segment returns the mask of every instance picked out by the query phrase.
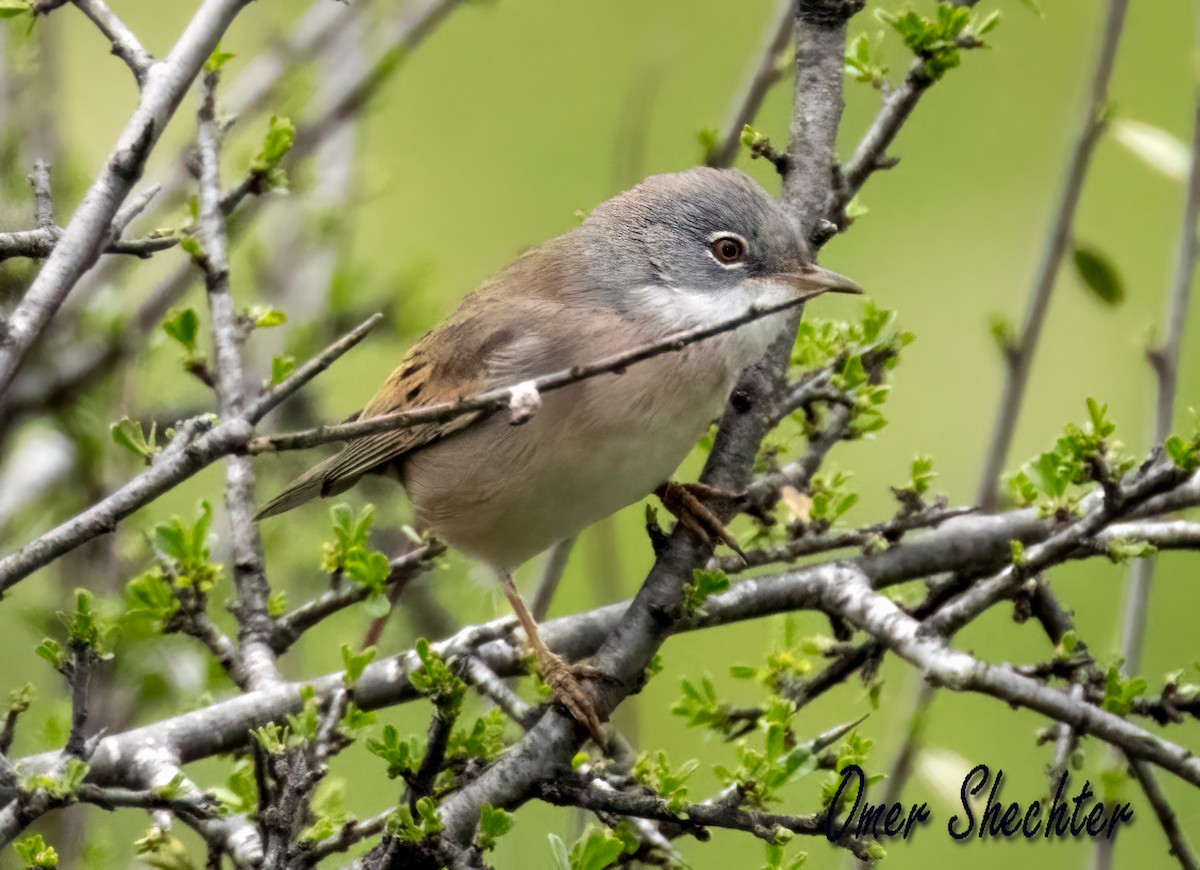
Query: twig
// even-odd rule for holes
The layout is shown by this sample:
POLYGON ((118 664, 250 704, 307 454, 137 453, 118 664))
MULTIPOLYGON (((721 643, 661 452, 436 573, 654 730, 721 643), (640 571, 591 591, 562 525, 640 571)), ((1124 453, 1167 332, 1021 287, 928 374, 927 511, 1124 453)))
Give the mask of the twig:
POLYGON ((715 143, 705 156, 705 164, 718 168, 732 166, 737 156, 744 127, 752 122, 757 115, 766 96, 783 75, 780 65, 780 57, 790 43, 794 26, 796 0, 778 0, 775 13, 768 27, 764 44, 740 92, 732 102, 728 117, 715 143))
POLYGON ((474 656, 467 656, 464 665, 464 678, 483 695, 488 698, 510 718, 524 728, 531 727, 530 716, 534 713, 534 709, 513 692, 500 676, 495 673, 484 661, 474 656))
MULTIPOLYGON (((343 581, 338 585, 275 620, 271 643, 276 653, 281 654, 293 644, 306 631, 330 616, 371 596, 372 590, 367 586, 343 581)), ((390 561, 391 571, 387 580, 388 585, 404 584, 430 565, 434 559, 445 551, 444 545, 436 541, 431 541, 390 561)))
POLYGON ((1188 843, 1185 835, 1179 825, 1176 814, 1162 790, 1153 772, 1145 762, 1127 756, 1130 768, 1143 790, 1167 838, 1170 848, 1170 853, 1178 862, 1182 870, 1198 870, 1200 866, 1188 843))
POLYGON ((341 424, 323 426, 298 432, 256 437, 245 448, 251 454, 303 449, 335 441, 343 441, 473 414, 479 416, 509 408, 515 390, 531 388, 539 393, 546 393, 606 374, 619 373, 630 366, 661 355, 678 351, 690 345, 736 329, 750 322, 802 306, 806 299, 802 297, 768 305, 752 305, 742 314, 705 326, 682 330, 660 339, 584 364, 578 365, 536 378, 524 383, 489 390, 472 397, 424 406, 408 411, 381 415, 341 424))
POLYGON ((1108 86, 1129 0, 1109 0, 1107 16, 1096 62, 1092 75, 1090 92, 1069 158, 1065 179, 1039 265, 1033 281, 1020 334, 1012 346, 1006 349, 1004 394, 999 406, 979 485, 977 503, 983 511, 993 511, 996 506, 998 480, 1006 462, 1022 405, 1034 355, 1045 319, 1060 264, 1069 242, 1074 215, 1095 145, 1103 129, 1107 110, 1108 86))
POLYGON ((34 165, 34 171, 29 177, 33 190, 35 226, 40 230, 44 230, 54 227, 53 206, 50 184, 49 166, 42 160, 37 160, 34 165))
POLYGON ((110 495, 11 554, 0 559, 0 593, 35 571, 89 540, 113 530, 121 520, 219 458, 243 449, 252 436, 252 426, 279 403, 314 377, 361 340, 379 318, 373 317, 339 340, 250 405, 245 415, 213 425, 211 417, 194 418, 182 424, 169 444, 155 459, 153 465, 110 495))
POLYGON ((531 612, 536 621, 541 621, 548 612, 553 598, 562 579, 576 538, 570 538, 557 544, 549 551, 531 603, 531 612))
MULTIPOLYGON (((852 156, 841 168, 842 185, 835 191, 828 218, 838 224, 844 208, 876 170, 893 166, 896 160, 887 156, 888 149, 924 94, 936 80, 929 74, 925 59, 917 58, 910 66, 903 82, 886 94, 882 107, 856 147, 852 156)), ((952 0, 955 6, 974 7, 979 0, 952 0)))
MULTIPOLYGON (((1162 345, 1150 352, 1149 357, 1157 377, 1157 391, 1153 443, 1161 445, 1171 433, 1177 388, 1178 369, 1197 253, 1197 224, 1200 219, 1200 87, 1196 95, 1191 162, 1185 207, 1178 240, 1170 291, 1164 313, 1163 327, 1165 335, 1162 345)), ((1151 584, 1153 580, 1155 559, 1141 559, 1132 566, 1123 609, 1124 616, 1122 646, 1126 670, 1135 674, 1140 667, 1151 584)))
POLYGON ((140 88, 145 86, 147 74, 154 61, 150 54, 144 49, 136 37, 103 0, 71 0, 96 26, 112 46, 112 53, 127 64, 140 88))
MULTIPOLYGON (((595 782, 577 774, 567 774, 538 783, 532 791, 535 797, 557 806, 576 806, 596 812, 653 820, 682 826, 703 840, 707 838, 706 827, 715 827, 745 831, 769 842, 774 842, 781 829, 796 834, 811 836, 825 836, 826 815, 824 811, 808 815, 788 815, 743 809, 729 802, 702 803, 687 805, 673 811, 668 801, 657 794, 597 787, 595 782)), ((843 844, 859 857, 866 857, 866 842, 848 839, 843 844)))
POLYGON ((176 43, 141 92, 140 101, 121 134, 114 149, 77 209, 60 240, 13 312, 0 336, 0 394, 6 393, 26 353, 46 327, 78 281, 98 257, 114 217, 139 176, 150 153, 189 86, 219 40, 248 0, 205 0, 176 43))
MULTIPOLYGON (((221 417, 228 419, 244 417, 251 402, 246 394, 240 346, 246 327, 236 314, 229 284, 229 269, 219 173, 219 134, 215 114, 215 93, 219 77, 217 72, 208 72, 202 79, 198 134, 199 178, 198 238, 203 254, 196 260, 203 273, 212 326, 216 372, 216 389, 221 417)), ((258 527, 253 521, 256 503, 253 464, 247 456, 226 456, 225 499, 229 520, 236 600, 231 608, 239 624, 239 658, 249 686, 255 688, 280 680, 270 639, 274 622, 267 613, 269 590, 258 527)))

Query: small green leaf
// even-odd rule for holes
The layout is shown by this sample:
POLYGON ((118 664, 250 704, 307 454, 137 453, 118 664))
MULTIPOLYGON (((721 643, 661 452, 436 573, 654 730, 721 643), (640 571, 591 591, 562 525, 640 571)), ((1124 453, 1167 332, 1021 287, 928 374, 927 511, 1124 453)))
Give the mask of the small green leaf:
POLYGON ((111 436, 115 444, 141 457, 149 464, 158 451, 156 425, 153 421, 148 434, 144 432, 140 423, 125 416, 118 422, 111 425, 110 430, 111 436))
POLYGON ((65 652, 57 641, 50 638, 44 638, 35 649, 35 654, 47 661, 57 670, 61 670, 65 667, 66 661, 66 657, 65 652))
POLYGON ((161 325, 164 332, 180 344, 190 354, 194 354, 199 330, 199 317, 194 308, 188 307, 186 308, 174 308, 168 312, 161 325))
POLYGON ((693 572, 692 581, 683 587, 683 609, 686 614, 694 615, 700 612, 704 603, 711 595, 726 591, 730 586, 729 577, 723 572, 718 570, 708 571, 696 568, 693 572))
POLYGON ((204 71, 207 73, 213 73, 217 72, 230 60, 237 56, 234 53, 223 51, 219 44, 217 47, 206 61, 204 65, 204 71))
POLYGON ((202 260, 205 256, 204 252, 198 240, 194 236, 186 235, 180 239, 180 248, 186 253, 196 260, 202 260))
POLYGON ((270 384, 273 386, 281 383, 294 371, 297 363, 295 357, 291 355, 273 356, 272 362, 271 377, 270 384))
POLYGON ((255 328, 271 328, 283 325, 288 321, 285 313, 268 305, 259 305, 251 308, 249 314, 255 328))
POLYGON ((347 687, 352 687, 358 681, 366 667, 376 657, 376 648, 372 645, 357 653, 353 652, 347 644, 342 644, 341 651, 344 668, 343 680, 347 687))
POLYGON ((1118 305, 1124 300, 1124 291, 1123 284, 1112 262, 1104 253, 1093 247, 1076 242, 1073 253, 1073 261, 1079 277, 1098 299, 1109 305, 1118 305))
POLYGON ((482 851, 490 851, 494 848, 498 839, 509 832, 514 824, 513 816, 502 809, 496 808, 485 802, 480 809, 480 820, 476 841, 482 851))
MULTIPOLYGON (((14 847, 23 865, 24 870, 40 870, 40 868, 54 868, 58 866, 58 856, 56 850, 45 842, 43 836, 39 834, 34 834, 16 841, 14 847)), ((11 17, 4 14, 0 11, 0 17, 11 17)))
POLYGON ((28 14, 32 15, 32 5, 30 0, 0 0, 0 19, 14 18, 23 14, 28 14))

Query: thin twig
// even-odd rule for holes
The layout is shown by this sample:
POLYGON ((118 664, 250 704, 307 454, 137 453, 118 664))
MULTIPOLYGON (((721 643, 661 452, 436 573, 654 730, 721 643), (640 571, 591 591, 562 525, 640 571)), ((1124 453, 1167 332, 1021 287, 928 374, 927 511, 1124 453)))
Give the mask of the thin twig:
POLYGON ((742 314, 708 325, 679 331, 660 339, 584 364, 577 365, 518 384, 492 389, 468 398, 437 403, 398 413, 384 414, 347 423, 323 426, 297 432, 257 437, 248 444, 247 451, 252 454, 309 448, 334 441, 344 441, 389 431, 393 431, 468 415, 480 416, 510 407, 515 391, 532 389, 539 393, 546 393, 606 374, 619 373, 631 365, 669 353, 677 352, 690 345, 736 329, 751 322, 802 306, 807 296, 768 305, 752 305, 742 314))
POLYGON ((125 126, 115 146, 68 225, 61 239, 12 313, 0 338, 0 395, 7 392, 25 356, 85 272, 92 266, 100 253, 112 221, 140 175, 150 153, 196 75, 238 13, 250 0, 204 0, 177 42, 142 90, 139 103, 125 126))
POLYGON ((258 398, 247 410, 245 416, 223 421, 214 426, 211 415, 191 419, 179 426, 173 439, 155 458, 150 468, 133 478, 115 492, 11 554, 0 559, 0 591, 6 590, 34 571, 89 540, 113 530, 121 520, 218 459, 243 449, 253 434, 252 426, 278 404, 360 341, 379 319, 375 316, 330 346, 317 357, 295 371, 281 383, 258 398))
POLYGON ((1045 320, 1059 267, 1069 243, 1074 216, 1095 145, 1104 127, 1108 100, 1108 86, 1129 0, 1110 0, 1097 58, 1092 75, 1089 95, 1070 155, 1063 185, 1036 274, 1033 281, 1020 334, 1005 354, 1005 383, 979 485, 977 503, 982 510, 991 511, 996 507, 998 481, 1005 465, 1022 406, 1034 356, 1045 320))
MULTIPOLYGON (((1177 389, 1178 370, 1198 248, 1197 225, 1200 220, 1200 87, 1197 87, 1190 170, 1184 213, 1179 232, 1173 273, 1163 319, 1164 341, 1159 347, 1150 352, 1149 357, 1157 377, 1157 395, 1153 432, 1153 443, 1160 446, 1171 433, 1177 389)), ((1155 564, 1155 559, 1143 559, 1135 562, 1131 569, 1123 610, 1122 652, 1127 670, 1136 674, 1140 668, 1149 599, 1155 564)))
MULTIPOLYGON (((220 74, 208 71, 202 78, 198 136, 199 178, 198 238, 203 251, 197 262, 203 272, 212 326, 216 372, 216 389, 221 417, 228 419, 244 417, 251 404, 246 392, 240 345, 249 328, 235 311, 229 284, 229 268, 219 172, 220 133, 215 116, 216 89, 220 74)), ((251 458, 239 455, 226 456, 225 500, 229 521, 236 599, 231 608, 238 622, 239 659, 251 689, 280 680, 271 641, 273 622, 267 611, 270 590, 265 571, 262 544, 257 525, 253 521, 256 502, 254 473, 251 458)))
POLYGON ((576 538, 570 538, 557 544, 549 551, 532 600, 530 610, 535 619, 540 622, 548 613, 551 603, 564 574, 576 538))
POLYGON ((763 48, 753 63, 746 81, 731 105, 728 118, 718 136, 716 142, 705 156, 705 164, 718 168, 732 166, 737 156, 744 127, 755 119, 769 91, 782 79, 784 70, 780 66, 781 56, 791 41, 795 18, 796 0, 778 0, 775 13, 767 29, 763 48))
POLYGON ((154 61, 151 55, 146 51, 133 33, 109 7, 103 0, 71 0, 96 26, 112 46, 112 53, 127 64, 140 88, 144 87, 148 72, 154 61))

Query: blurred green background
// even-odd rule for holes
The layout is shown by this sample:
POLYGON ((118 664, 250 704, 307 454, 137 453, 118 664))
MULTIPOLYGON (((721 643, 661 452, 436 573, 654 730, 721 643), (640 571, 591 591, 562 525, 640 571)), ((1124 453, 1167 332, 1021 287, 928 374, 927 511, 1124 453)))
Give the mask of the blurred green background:
MULTIPOLYGON (((266 424, 342 418, 362 405, 411 343, 480 281, 526 247, 571 228, 583 211, 651 173, 683 169, 699 161, 698 131, 719 125, 774 11, 770 1, 503 0, 463 6, 404 63, 373 100, 354 137, 353 177, 340 204, 320 204, 312 166, 296 171, 292 197, 276 197, 235 258, 234 293, 249 304, 289 286, 292 266, 319 248, 335 260, 331 312, 312 325, 298 302, 287 327, 252 338, 261 362, 282 347, 302 356, 359 315, 383 308, 387 323, 308 390, 308 401, 266 424)), ((902 164, 871 179, 861 198, 871 211, 825 249, 823 263, 852 276, 919 337, 895 372, 888 427, 873 441, 836 448, 832 464, 852 472, 861 499, 847 521, 870 522, 893 512, 888 485, 904 481, 913 454, 933 456, 940 490, 958 505, 972 501, 1001 383, 1000 357, 986 325, 994 312, 1019 321, 1081 107, 1105 7, 1099 0, 1045 0, 1041 19, 1017 0, 982 0, 981 11, 1002 10, 1001 26, 927 95, 893 147, 902 164)), ((1068 265, 1060 277, 1009 467, 1048 447, 1065 422, 1082 419, 1088 395, 1108 403, 1125 442, 1139 453, 1147 448, 1155 385, 1143 351, 1159 326, 1184 190, 1106 137, 1099 145, 1077 219, 1077 238, 1106 251, 1126 281, 1127 299, 1115 309, 1089 295, 1068 265)), ((114 590, 148 563, 144 532, 175 512, 190 518, 201 497, 219 504, 222 472, 215 466, 128 519, 99 562, 94 547, 22 583, 0 607, 0 690, 34 680, 43 692, 18 735, 16 754, 49 748, 62 738, 40 723, 66 712, 64 699, 49 697, 57 679, 33 651, 71 587, 114 590)), ((135 101, 129 74, 82 15, 66 7, 36 26, 51 28, 57 69, 53 108, 63 148, 55 165, 62 222, 102 161, 135 101)), ((697 799, 719 788, 710 764, 732 760, 733 748, 687 727, 668 711, 683 675, 713 674, 721 694, 736 703, 754 703, 757 690, 728 676, 730 664, 759 662, 781 632, 772 620, 673 639, 663 650, 665 669, 618 719, 640 747, 705 762, 690 784, 697 799)), ((1193 11, 1184 0, 1132 3, 1112 87, 1115 112, 1190 139, 1193 11)), ((1045 794, 1052 748, 1034 745, 1041 718, 980 697, 941 694, 928 721, 928 746, 1005 771, 1004 797, 1024 804, 1045 794)), ((930 802, 934 820, 910 841, 888 843, 888 867, 1081 867, 1092 855, 1087 842, 953 841, 944 832, 962 774, 914 778, 902 791, 905 803, 930 802)), ((94 390, 78 415, 102 440, 93 482, 111 488, 137 469, 103 434, 108 421, 209 408, 205 388, 178 373, 178 348, 156 335, 128 377, 94 390)), ((551 614, 568 613, 632 595, 653 560, 638 505, 581 535, 551 614)), ((173 637, 166 645, 130 647, 112 698, 151 693, 136 721, 152 721, 227 685, 207 678, 193 643, 173 637)), ((1144 670, 1156 692, 1164 673, 1196 661, 1197 562, 1185 554, 1160 558, 1144 670)), ((264 527, 270 578, 297 603, 321 591, 320 541, 328 536, 327 505, 312 505, 264 527)), ((1095 652, 1117 647, 1124 571, 1100 559, 1055 570, 1051 580, 1095 652)), ((487 572, 453 554, 424 586, 459 625, 507 612, 487 572)), ((553 867, 547 832, 574 839, 581 821, 571 813, 536 805, 522 809, 495 857, 499 868, 553 867)), ((889 659, 882 705, 860 729, 876 742, 870 772, 884 772, 906 731, 916 675, 889 659)), ((1002 606, 963 633, 956 643, 993 661, 1036 662, 1049 652, 1036 625, 1015 626, 1002 606)), ((252 3, 225 40, 229 79, 307 6, 295 0, 252 3)), ((360 638, 368 617, 353 609, 329 621, 286 656, 285 672, 296 679, 338 668, 338 646, 360 638)), ((356 746, 334 764, 352 811, 366 817, 394 803, 399 790, 372 757, 356 746)), ((112 818, 92 809, 81 866, 126 866, 145 820, 129 810, 112 818)), ((195 3, 120 0, 113 4, 156 56, 166 52, 195 3)), ((1140 791, 1125 787, 1138 815, 1116 850, 1116 866, 1170 866, 1166 843, 1140 791)), ((125 309, 182 258, 174 251, 128 269, 93 298, 98 320, 125 309)), ((78 509, 87 488, 72 479, 0 532, 5 552, 78 509)), ((715 831, 711 843, 679 842, 694 868, 758 867, 763 845, 744 834, 715 831)), ((852 682, 802 711, 803 729, 812 735, 871 710, 861 683, 852 682)), ((839 151, 846 156, 879 107, 879 93, 849 80, 839 151)), ((351 492, 351 504, 377 503, 382 541, 408 517, 401 491, 378 482, 351 492)), ((1179 383, 1181 412, 1200 395, 1200 306, 1192 306, 1179 383)), ((189 97, 151 161, 146 181, 162 176, 194 129, 194 96, 189 97)), ((299 117, 328 69, 299 68, 271 107, 299 117)), ((755 124, 779 143, 786 141, 791 87, 774 90, 755 124)), ((266 123, 258 117, 231 134, 227 178, 243 171, 266 123)), ((259 495, 268 495, 317 456, 262 458, 259 495)), ((1162 777, 1187 832, 1200 841, 1200 804, 1195 791, 1162 777)), ((29 201, 20 185, 8 185, 2 212, 6 228, 26 225, 29 201)), ((816 868, 846 864, 845 855, 817 840, 793 843, 816 868)), ((781 810, 814 811, 821 773, 793 788, 781 810)), ((406 733, 425 729, 425 704, 379 713, 406 733)), ((414 621, 398 617, 383 638, 384 654, 412 644, 414 621)), ((814 305, 810 317, 854 316, 858 302, 831 298, 814 305)), ((903 46, 890 34, 882 46, 896 81, 909 64, 903 46)), ((7 448, 66 423, 49 416, 22 428, 7 448)), ((194 768, 202 785, 220 784, 228 763, 212 760, 194 768)), ((1088 741, 1084 775, 1094 780, 1109 756, 1088 741)), ((32 39, 23 21, 5 34, 11 59, 32 39)), ((1172 740, 1200 747, 1200 725, 1171 727, 1172 740)), ((851 34, 883 30, 869 10, 852 21, 851 34)), ((742 158, 738 163, 775 190, 770 168, 742 158)), ((823 617, 800 615, 803 633, 827 632, 823 617)), ((376 0, 366 14, 381 22, 395 5, 376 0)), ((174 225, 180 211, 137 226, 174 225)), ((195 287, 186 302, 203 309, 195 287)))

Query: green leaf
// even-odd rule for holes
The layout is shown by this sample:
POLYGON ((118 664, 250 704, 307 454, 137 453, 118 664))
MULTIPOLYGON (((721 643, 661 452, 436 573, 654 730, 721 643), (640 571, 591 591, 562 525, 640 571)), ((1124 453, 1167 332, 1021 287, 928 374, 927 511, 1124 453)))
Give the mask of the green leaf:
POLYGON ((1124 289, 1123 284, 1111 260, 1099 249, 1076 242, 1073 253, 1073 261, 1079 277, 1098 299, 1109 305, 1118 305, 1124 300, 1124 289))
POLYGON ((209 73, 213 73, 217 72, 230 60, 237 56, 234 53, 223 51, 219 44, 206 61, 204 65, 204 72, 209 73))
POLYGON ((1107 555, 1114 564, 1127 564, 1132 560, 1151 557, 1157 553, 1157 548, 1148 541, 1119 538, 1110 542, 1108 546, 1107 555))
POLYGON ((65 667, 66 661, 66 653, 58 642, 50 638, 44 638, 35 649, 35 654, 47 661, 57 670, 61 671, 65 667))
POLYGON ((427 639, 419 638, 414 646, 422 667, 409 673, 409 680, 413 687, 423 694, 428 696, 443 714, 453 717, 458 714, 467 689, 466 685, 449 667, 441 656, 433 650, 427 639))
POLYGON ((19 714, 27 712, 32 702, 36 695, 36 689, 32 683, 26 683, 22 688, 13 690, 9 693, 8 711, 14 714, 19 714))
POLYGON ((273 386, 281 383, 294 371, 297 363, 295 357, 291 355, 273 356, 272 362, 271 377, 270 384, 273 386))
POLYGON ((1173 435, 1164 440, 1164 450, 1175 465, 1185 472, 1192 472, 1200 468, 1200 445, 1194 442, 1188 442, 1178 435, 1173 435))
POLYGON ((210 562, 209 532, 212 521, 212 506, 206 501, 201 501, 199 515, 194 524, 188 526, 177 516, 172 517, 169 522, 156 524, 153 531, 153 542, 157 557, 165 575, 170 578, 176 586, 193 588, 202 593, 209 592, 221 576, 221 566, 210 562))
POLYGON ((499 838, 511 831, 514 824, 513 816, 502 809, 496 808, 485 802, 480 809, 480 819, 476 842, 482 851, 488 851, 493 850, 499 838))
POLYGON ((571 849, 568 867, 572 870, 602 870, 615 864, 624 852, 625 843, 608 828, 598 829, 590 825, 571 849))
POLYGON ((691 582, 685 585, 683 589, 683 607, 685 614, 694 615, 700 612, 703 604, 711 595, 720 593, 729 589, 730 581, 727 575, 719 570, 708 571, 700 569, 694 569, 691 582))
POLYGON ((366 742, 366 747, 369 752, 388 762, 387 773, 388 778, 406 777, 417 772, 424 751, 417 736, 411 736, 402 741, 398 731, 394 726, 389 724, 384 727, 380 739, 371 739, 366 742))
POLYGON ((287 611, 287 595, 286 590, 280 589, 273 589, 268 593, 267 607, 268 615, 274 618, 282 617, 287 611))
POLYGON ((1102 704, 1104 709, 1119 716, 1125 716, 1132 710, 1133 702, 1147 690, 1149 684, 1145 678, 1138 676, 1123 678, 1120 672, 1120 662, 1110 666, 1105 676, 1105 696, 1102 704))
POLYGON ((283 325, 288 321, 285 313, 268 305, 258 305, 252 307, 249 312, 254 328, 271 328, 283 325))
POLYGON ((251 163, 251 172, 264 181, 269 189, 285 188, 287 184, 286 174, 278 167, 294 143, 296 132, 295 127, 291 120, 285 117, 274 115, 270 118, 269 127, 259 151, 251 163))
POLYGON ((358 681, 366 667, 376 657, 376 648, 372 645, 357 653, 353 652, 348 644, 342 644, 341 651, 344 668, 343 681, 348 688, 352 688, 358 681))
POLYGON ((251 731, 251 735, 267 755, 275 755, 280 753, 284 750, 289 734, 287 729, 272 722, 251 731))
POLYGON ((148 433, 144 432, 141 423, 125 417, 110 426, 111 437, 115 444, 141 457, 149 464, 158 452, 156 422, 152 422, 148 433))
POLYGON ((193 235, 184 235, 180 240, 180 248, 195 260, 204 260, 205 254, 198 240, 193 235))
MULTIPOLYGON (((32 5, 30 0, 0 0, 0 19, 14 18, 23 14, 28 14, 32 15, 32 5)), ((48 866, 56 866, 54 865, 45 865, 48 866)))
POLYGON ((191 354, 195 353, 197 337, 199 330, 199 317, 195 309, 189 307, 185 308, 176 308, 169 310, 161 325, 164 332, 180 344, 191 354))
MULTIPOLYGON (((14 842, 14 848, 21 860, 24 868, 54 868, 58 866, 58 856, 54 848, 46 843, 42 835, 34 834, 14 842)), ((0 11, 0 17, 12 17, 4 14, 0 11)))
POLYGON ((548 835, 548 839, 553 857, 554 857, 556 870, 571 870, 572 867, 568 851, 561 838, 552 833, 548 835))

